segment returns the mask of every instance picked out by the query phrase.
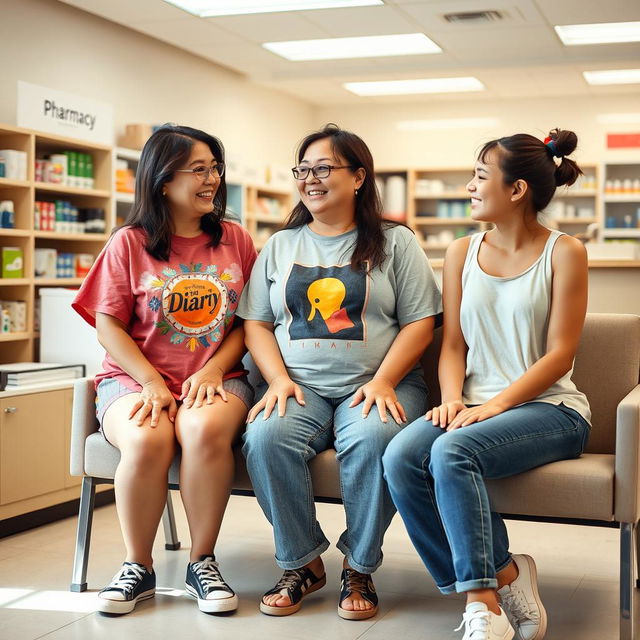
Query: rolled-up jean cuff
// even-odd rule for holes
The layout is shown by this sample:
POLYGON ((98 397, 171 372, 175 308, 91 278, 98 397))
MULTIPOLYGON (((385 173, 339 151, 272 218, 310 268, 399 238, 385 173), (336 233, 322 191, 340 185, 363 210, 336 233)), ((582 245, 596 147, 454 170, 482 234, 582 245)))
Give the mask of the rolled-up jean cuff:
POLYGON ((449 595, 455 593, 456 593, 456 583, 454 582, 449 585, 441 587, 442 586, 438 586, 439 591, 444 595, 449 595))
POLYGON ((276 556, 275 560, 278 566, 283 569, 298 569, 305 566, 328 549, 330 543, 326 539, 316 547, 316 548, 299 559, 294 561, 281 561, 276 556))
POLYGON ((455 586, 457 593, 464 593, 472 590, 485 589, 496 589, 498 584, 497 579, 493 578, 482 578, 460 582, 456 582, 455 586))
POLYGON ((350 550, 346 544, 339 540, 336 545, 336 546, 345 556, 350 567, 361 573, 368 574, 374 573, 381 565, 383 559, 381 553, 380 560, 374 565, 369 566, 367 565, 362 565, 355 561, 350 550))

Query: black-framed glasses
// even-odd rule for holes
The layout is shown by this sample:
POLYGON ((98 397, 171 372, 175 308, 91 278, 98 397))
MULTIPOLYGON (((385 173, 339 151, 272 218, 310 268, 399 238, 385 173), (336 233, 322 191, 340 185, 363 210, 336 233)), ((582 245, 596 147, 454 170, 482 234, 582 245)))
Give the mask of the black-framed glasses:
POLYGON ((305 180, 308 176, 310 171, 314 178, 327 178, 330 174, 332 170, 339 169, 353 169, 353 167, 348 165, 342 166, 336 166, 324 164, 320 164, 313 167, 301 166, 295 167, 291 169, 295 179, 300 180, 305 180))
POLYGON ((200 181, 204 182, 210 174, 215 179, 220 178, 224 173, 225 165, 222 161, 209 167, 204 166, 200 166, 190 169, 174 170, 177 172, 190 173, 197 177, 200 181))

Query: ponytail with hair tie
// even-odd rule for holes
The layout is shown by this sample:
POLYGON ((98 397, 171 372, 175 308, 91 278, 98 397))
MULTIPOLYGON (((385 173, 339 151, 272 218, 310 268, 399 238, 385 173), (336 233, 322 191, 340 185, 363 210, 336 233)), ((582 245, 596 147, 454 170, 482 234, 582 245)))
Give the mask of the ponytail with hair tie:
POLYGON ((548 147, 554 157, 563 158, 565 154, 559 152, 554 141, 551 136, 547 136, 544 140, 544 144, 548 147))

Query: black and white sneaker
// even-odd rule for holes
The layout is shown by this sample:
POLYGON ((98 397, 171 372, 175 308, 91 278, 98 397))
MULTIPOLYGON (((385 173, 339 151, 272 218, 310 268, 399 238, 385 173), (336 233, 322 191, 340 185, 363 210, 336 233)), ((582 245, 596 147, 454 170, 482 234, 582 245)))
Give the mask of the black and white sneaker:
POLYGON ((113 614, 125 614, 131 612, 138 602, 153 597, 156 589, 156 576, 154 572, 149 573, 144 565, 132 562, 124 562, 120 570, 112 579, 109 585, 100 591, 98 595, 98 611, 113 614))
POLYGON ((214 556, 210 555, 202 555, 199 561, 188 564, 186 576, 186 592, 198 599, 198 606, 201 611, 209 613, 217 613, 233 611, 238 608, 238 597, 228 584, 224 581, 214 556))

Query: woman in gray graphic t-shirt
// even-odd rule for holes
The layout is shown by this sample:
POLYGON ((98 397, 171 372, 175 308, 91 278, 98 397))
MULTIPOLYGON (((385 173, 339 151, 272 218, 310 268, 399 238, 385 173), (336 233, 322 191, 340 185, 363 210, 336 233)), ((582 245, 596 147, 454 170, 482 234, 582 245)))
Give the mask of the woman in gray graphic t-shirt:
POLYGON ((347 526, 337 545, 345 555, 338 612, 345 619, 366 619, 377 613, 377 596, 370 576, 382 562, 382 539, 395 511, 383 478, 381 459, 388 442, 409 422, 425 412, 426 392, 418 361, 433 336, 434 316, 441 311, 441 297, 430 266, 413 233, 404 226, 384 221, 370 152, 360 137, 331 125, 303 139, 298 152, 298 165, 293 169, 301 199, 282 230, 271 237, 260 254, 237 313, 245 319, 246 343, 266 382, 260 401, 250 411, 244 445, 248 468, 259 503, 274 528, 277 564, 286 571, 274 587, 264 595, 260 607, 265 614, 280 616, 299 610, 302 597, 326 584, 321 555, 330 545, 317 522, 308 463, 317 453, 335 446, 340 464, 340 476, 347 526))

